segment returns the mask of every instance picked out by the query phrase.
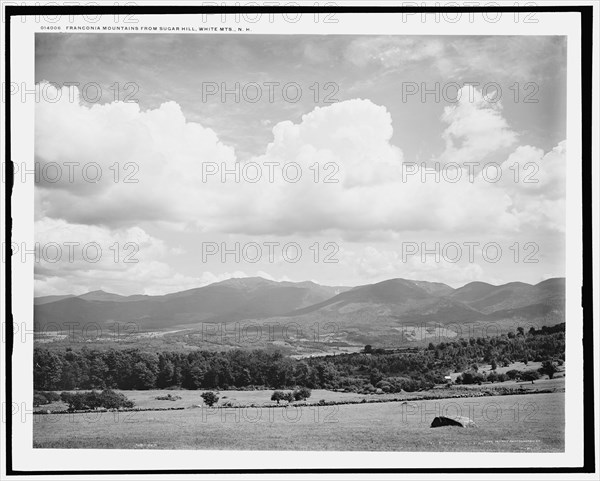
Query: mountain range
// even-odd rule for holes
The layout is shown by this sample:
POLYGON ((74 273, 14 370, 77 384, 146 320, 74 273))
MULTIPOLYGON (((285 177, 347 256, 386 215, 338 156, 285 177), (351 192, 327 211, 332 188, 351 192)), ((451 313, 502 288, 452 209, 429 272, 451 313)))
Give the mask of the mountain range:
POLYGON ((283 320, 301 323, 322 322, 335 322, 338 327, 384 335, 406 324, 443 325, 459 323, 493 322, 507 326, 511 323, 541 326, 564 322, 565 310, 565 278, 552 278, 534 285, 520 282, 513 282, 497 286, 481 282, 472 282, 456 289, 445 284, 396 278, 377 283, 353 287, 325 286, 310 282, 277 282, 258 277, 234 278, 202 287, 159 296, 139 295, 123 296, 102 291, 94 291, 82 295, 48 296, 34 298, 34 323, 36 331, 66 329, 69 322, 83 324, 93 322, 100 324, 135 322, 141 330, 163 330, 197 325, 204 322, 217 323, 255 319, 283 320))

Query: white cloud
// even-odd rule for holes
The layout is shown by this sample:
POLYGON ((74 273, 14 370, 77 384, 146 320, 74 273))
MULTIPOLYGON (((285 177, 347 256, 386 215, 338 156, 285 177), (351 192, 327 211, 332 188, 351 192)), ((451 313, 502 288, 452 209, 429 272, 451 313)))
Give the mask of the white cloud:
MULTIPOLYGON (((88 106, 81 105, 77 95, 70 101, 68 88, 64 86, 59 102, 42 101, 36 105, 36 161, 43 167, 51 162, 57 162, 63 171, 58 182, 47 182, 48 178, 54 180, 56 173, 48 169, 48 176, 42 175, 38 191, 38 218, 45 216, 61 218, 77 223, 119 226, 142 220, 154 221, 165 220, 172 222, 187 221, 188 205, 196 200, 195 192, 201 187, 200 164, 204 161, 232 162, 234 158, 234 150, 220 143, 214 132, 196 123, 187 122, 179 106, 173 102, 162 104, 158 109, 142 112, 136 103, 113 102, 109 104, 88 106), (89 166, 86 179, 95 179, 97 170, 102 173, 98 182, 88 182, 83 176, 83 166, 89 166), (79 163, 72 166, 74 181, 70 181, 68 173, 69 163, 79 163)), ((48 86, 45 92, 50 92, 54 87, 48 86)), ((53 98, 55 94, 47 93, 47 98, 53 98)))
POLYGON ((35 272, 35 296, 71 293, 80 294, 99 289, 126 295, 135 294, 144 294, 155 295, 195 288, 232 277, 245 277, 246 273, 239 271, 215 274, 204 270, 200 276, 187 276, 175 271, 166 261, 178 252, 168 248, 162 240, 152 237, 139 227, 123 229, 110 229, 105 227, 80 224, 69 224, 64 220, 46 219, 35 222, 36 253, 35 272))
MULTIPOLYGON (((543 220, 554 209, 548 183, 543 183, 532 200, 504 183, 493 184, 483 181, 470 182, 465 174, 458 183, 422 181, 420 174, 402 178, 403 153, 390 142, 393 133, 391 116, 386 109, 367 100, 353 99, 313 110, 296 123, 281 121, 273 127, 273 140, 262 155, 249 160, 261 165, 262 177, 258 182, 235 181, 232 174, 223 183, 219 174, 203 179, 202 165, 213 161, 218 168, 242 168, 251 164, 237 164, 233 150, 221 144, 213 131, 186 120, 177 104, 170 102, 155 110, 141 112, 135 104, 114 103, 89 107, 69 102, 64 94, 60 102, 39 104, 36 113, 36 156, 41 162, 59 161, 98 162, 107 176, 106 182, 94 184, 62 182, 38 187, 38 218, 60 218, 72 223, 124 228, 146 221, 188 229, 193 226, 203 231, 256 235, 310 235, 332 233, 348 238, 382 237, 405 232, 458 232, 480 236, 490 231, 516 232, 539 214, 543 220), (139 164, 138 183, 113 182, 110 168, 115 162, 139 164), (284 171, 283 166, 292 161, 301 167, 302 177, 295 183, 284 181, 285 175, 295 176, 295 169, 284 171), (273 169, 274 182, 269 182, 269 161, 278 165, 273 169), (327 176, 339 182, 324 183, 327 176)), ((487 102, 476 88, 464 87, 460 103, 445 109, 444 120, 449 124, 444 134, 447 145, 439 159, 460 163, 483 160, 487 155, 513 144, 517 138, 502 115, 500 105, 487 102)), ((564 157, 558 152, 544 158, 544 176, 554 179, 564 157)), ((538 157, 541 151, 524 146, 514 156, 538 157)))
POLYGON ((502 106, 499 100, 495 101, 491 91, 486 95, 471 85, 466 85, 459 90, 458 101, 455 105, 446 106, 441 120, 449 125, 441 135, 447 144, 445 150, 437 160, 441 162, 454 162, 461 164, 468 162, 482 162, 491 154, 502 148, 509 147, 517 141, 517 134, 509 127, 508 123, 501 114, 502 106))
POLYGON ((544 153, 541 149, 527 145, 518 147, 502 164, 502 169, 505 175, 497 187, 504 189, 511 198, 513 205, 512 209, 520 224, 536 229, 560 232, 565 232, 566 196, 566 141, 562 141, 548 153, 544 153))

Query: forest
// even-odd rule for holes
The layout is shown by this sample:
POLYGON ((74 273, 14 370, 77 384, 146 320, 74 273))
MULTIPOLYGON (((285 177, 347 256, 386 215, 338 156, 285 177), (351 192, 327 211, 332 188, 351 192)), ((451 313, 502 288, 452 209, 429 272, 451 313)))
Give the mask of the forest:
POLYGON ((221 352, 196 351, 189 353, 164 351, 160 352, 149 352, 138 349, 113 349, 99 350, 86 348, 57 351, 40 348, 34 348, 34 390, 41 391, 96 389, 144 390, 151 389, 281 389, 301 386, 313 389, 340 389, 356 392, 373 391, 379 388, 386 392, 415 391, 426 389, 445 382, 444 377, 452 372, 463 372, 457 382, 467 383, 504 380, 493 374, 496 366, 508 366, 514 362, 541 361, 549 369, 556 364, 563 364, 565 354, 565 323, 526 332, 520 327, 516 332, 493 337, 461 339, 432 344, 426 347, 394 350, 365 346, 362 352, 301 359, 288 358, 278 351, 259 349, 250 351, 236 350, 221 352), (491 364, 492 371, 485 375, 476 372, 478 364, 491 364))

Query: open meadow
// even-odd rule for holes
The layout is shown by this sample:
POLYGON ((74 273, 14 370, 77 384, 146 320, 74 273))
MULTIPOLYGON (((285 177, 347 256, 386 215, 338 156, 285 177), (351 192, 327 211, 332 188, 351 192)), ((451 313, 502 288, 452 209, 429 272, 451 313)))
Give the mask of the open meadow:
MULTIPOLYGON (((396 451, 564 452, 564 392, 549 393, 418 401, 312 406, 267 407, 262 404, 244 408, 215 408, 203 407, 166 411, 101 412, 91 413, 34 415, 34 448, 189 449, 278 450, 396 451), (448 427, 430 428, 431 420, 438 415, 461 415, 470 417, 478 426, 471 428, 448 427)), ((315 392, 316 399, 325 398, 325 393, 315 392)))

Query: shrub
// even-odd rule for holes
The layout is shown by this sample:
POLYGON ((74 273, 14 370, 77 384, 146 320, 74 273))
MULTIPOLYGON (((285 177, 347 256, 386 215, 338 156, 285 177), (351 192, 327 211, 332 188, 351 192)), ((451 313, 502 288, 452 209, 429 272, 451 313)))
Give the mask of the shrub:
POLYGON ((481 384, 485 379, 483 374, 477 372, 471 371, 465 371, 457 379, 457 384, 460 378, 460 383, 465 384, 481 384))
POLYGON ((299 387, 301 388, 296 389, 293 393, 294 400, 299 401, 308 399, 311 395, 311 391, 309 388, 303 387, 299 387))
POLYGON ((156 400, 163 400, 176 401, 182 399, 182 397, 177 395, 173 395, 170 393, 166 394, 168 395, 164 395, 155 397, 156 400))
POLYGON ((134 402, 130 400, 123 394, 110 389, 105 389, 99 394, 98 399, 99 403, 99 407, 103 407, 109 409, 127 408, 131 408, 134 406, 134 402))
POLYGON ((109 409, 130 408, 134 406, 134 402, 128 399, 124 394, 115 392, 109 388, 101 392, 93 390, 89 392, 82 392, 73 394, 67 393, 62 393, 60 398, 69 404, 68 410, 70 411, 103 408, 109 409))
POLYGON ((60 400, 68 404, 70 399, 72 395, 71 393, 64 391, 60 393, 60 400))
POLYGON ((522 373, 521 378, 522 380, 527 381, 533 381, 539 379, 540 377, 539 373, 535 370, 527 370, 522 373))
POLYGON ((204 401, 204 403, 208 405, 209 406, 211 406, 218 402, 219 398, 215 393, 211 391, 206 391, 208 392, 204 392, 201 396, 204 401))
POLYGON ((33 401, 33 406, 36 407, 47 404, 50 402, 43 393, 39 392, 34 392, 33 401))
POLYGON ((281 391, 275 390, 277 391, 274 391, 271 397, 272 402, 273 401, 276 401, 278 405, 280 402, 280 401, 285 399, 285 393, 281 391))
POLYGON ((79 410, 83 410, 87 408, 84 397, 84 393, 75 393, 69 395, 67 400, 68 406, 69 411, 79 410))
POLYGON ((49 402, 56 402, 61 400, 61 398, 59 394, 55 392, 51 391, 49 391, 43 393, 46 398, 49 402))
POLYGON ((376 384, 376 387, 381 389, 382 391, 386 392, 390 392, 392 389, 392 387, 390 383, 386 381, 381 381, 376 384))
POLYGON ((547 360, 542 362, 542 366, 538 369, 538 372, 543 375, 548 375, 548 379, 552 379, 554 375, 558 370, 558 369, 551 360, 547 360))

